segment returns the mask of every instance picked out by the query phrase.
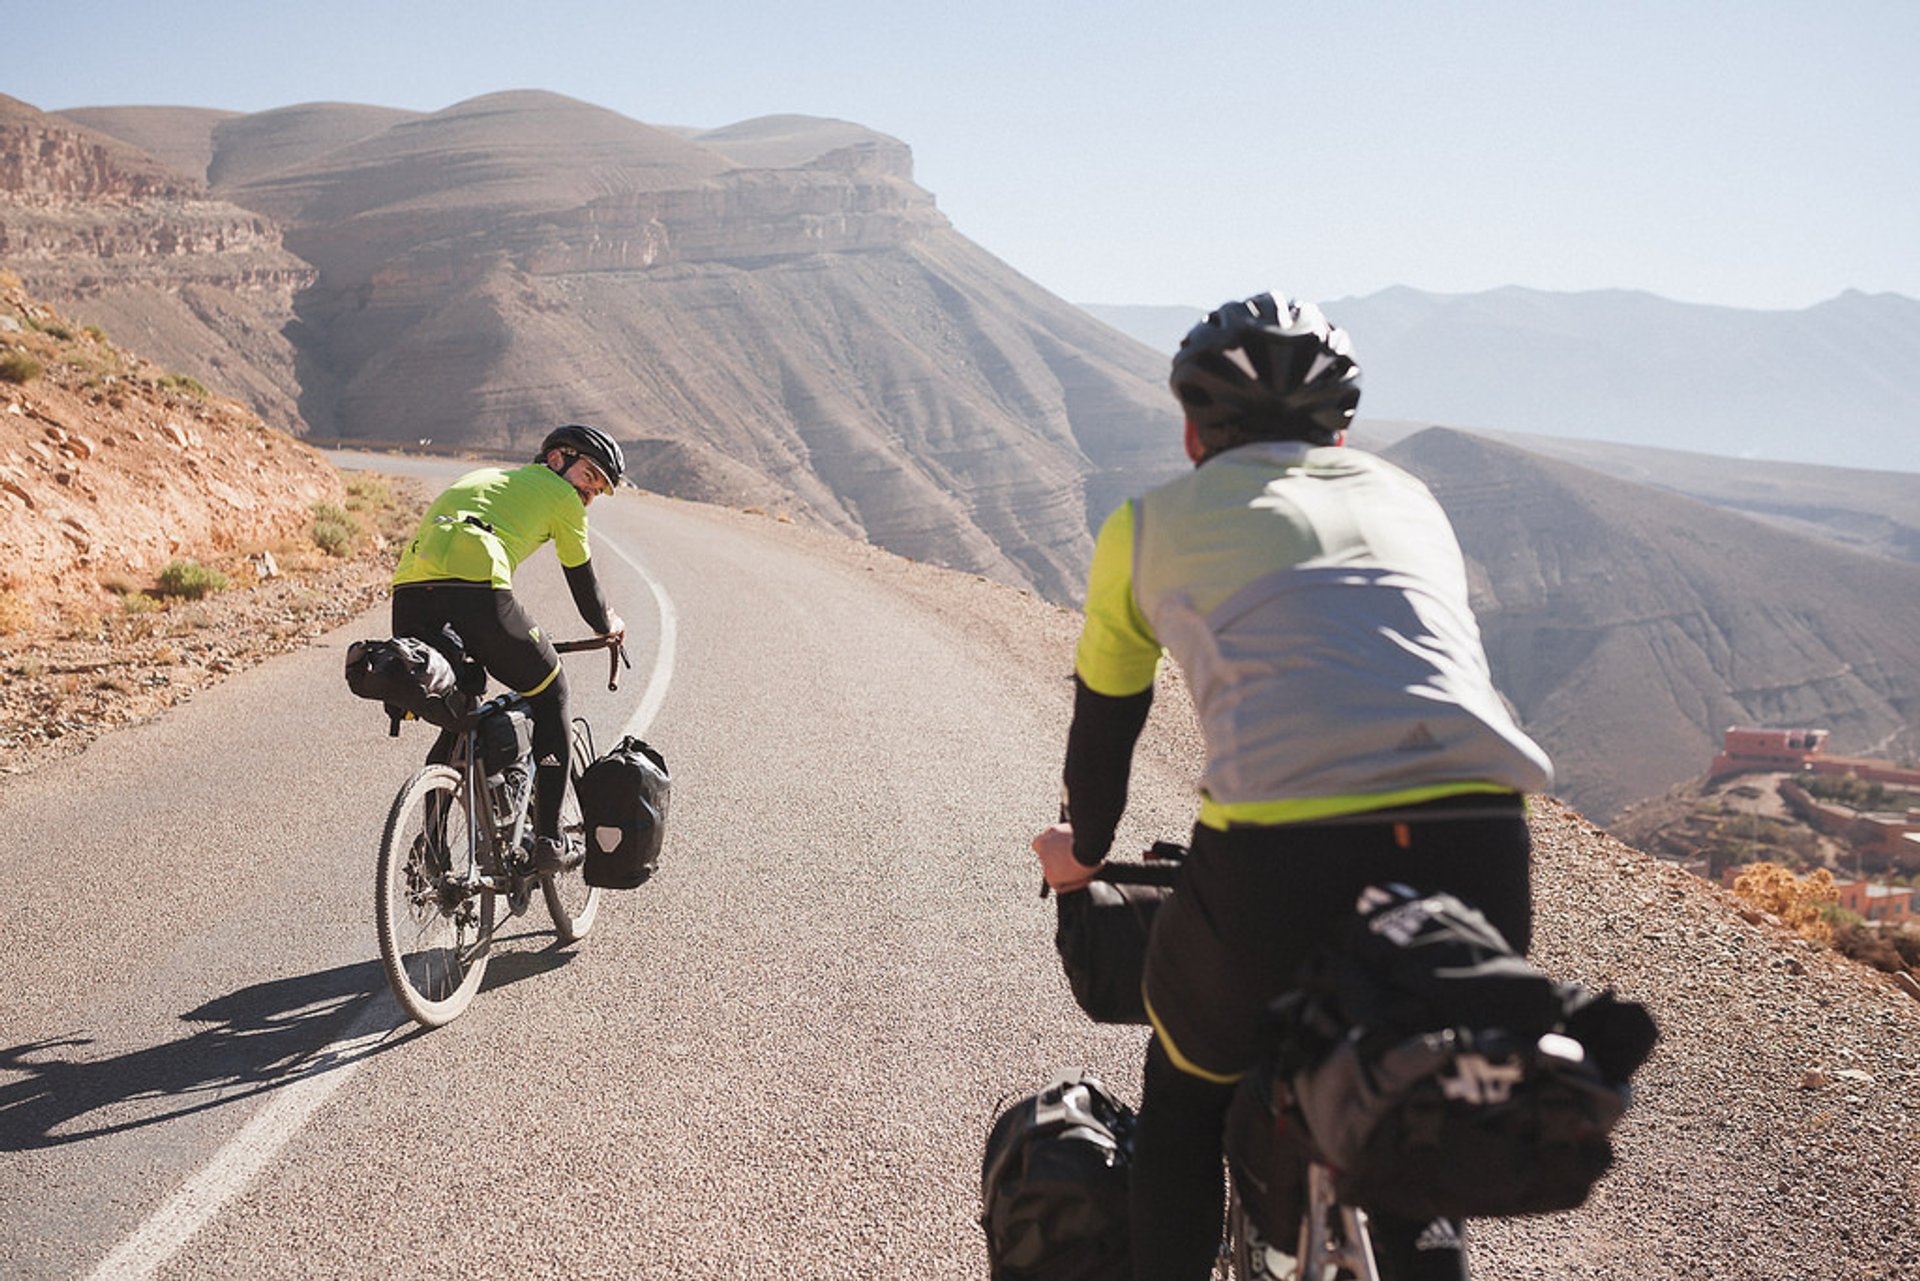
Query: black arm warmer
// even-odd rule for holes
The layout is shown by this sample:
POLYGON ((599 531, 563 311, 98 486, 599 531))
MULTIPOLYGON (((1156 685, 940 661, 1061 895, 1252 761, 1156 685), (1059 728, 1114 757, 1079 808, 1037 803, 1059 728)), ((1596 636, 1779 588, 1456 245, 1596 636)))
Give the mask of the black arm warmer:
POLYGON ((608 630, 609 620, 608 610, 590 560, 576 566, 564 568, 565 577, 577 608, 584 621, 597 632, 603 634, 608 630))
POLYGON ((1074 852, 1076 860, 1087 866, 1096 866, 1108 853, 1126 803, 1133 748, 1149 714, 1153 692, 1151 686, 1135 695, 1116 697, 1093 692, 1076 674, 1074 714, 1070 729, 1063 779, 1067 819, 1074 827, 1074 852))

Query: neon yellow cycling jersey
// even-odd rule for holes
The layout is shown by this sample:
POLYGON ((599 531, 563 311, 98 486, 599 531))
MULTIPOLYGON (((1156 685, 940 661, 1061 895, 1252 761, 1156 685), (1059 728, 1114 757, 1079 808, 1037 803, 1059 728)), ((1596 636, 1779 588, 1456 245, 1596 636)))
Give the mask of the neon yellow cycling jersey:
POLYGON ((495 588, 509 589, 517 566, 550 539, 562 566, 572 568, 590 560, 586 507, 571 483, 543 463, 537 462, 510 470, 491 468, 474 471, 456 481, 434 501, 402 555, 392 585, 449 580, 491 583, 495 588))

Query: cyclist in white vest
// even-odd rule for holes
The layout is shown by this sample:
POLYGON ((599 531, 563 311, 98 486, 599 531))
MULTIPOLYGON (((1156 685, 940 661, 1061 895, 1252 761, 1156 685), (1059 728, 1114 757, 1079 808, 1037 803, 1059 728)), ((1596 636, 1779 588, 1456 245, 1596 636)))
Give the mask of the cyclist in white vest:
MULTIPOLYGON (((1494 687, 1469 600, 1464 562, 1446 515, 1422 483, 1379 457, 1342 447, 1360 395, 1351 341, 1313 306, 1265 294, 1220 307, 1188 334, 1174 358, 1170 383, 1185 412, 1185 448, 1196 470, 1118 508, 1096 539, 1076 660, 1076 697, 1064 773, 1066 817, 1033 841, 1048 882, 1060 892, 1082 887, 1106 858, 1124 805, 1133 748, 1146 719, 1161 653, 1177 661, 1194 702, 1207 748, 1200 807, 1180 888, 1159 916, 1148 954, 1144 992, 1152 1025, 1133 1162, 1131 1214, 1135 1276, 1163 1281, 1207 1276, 1220 1238, 1223 1121, 1234 1085, 1259 1056, 1267 1006, 1372 882, 1454 892, 1481 909, 1521 953, 1531 931, 1530 844, 1523 797, 1551 786, 1548 758, 1515 724, 1494 687)), ((1384 1275, 1464 1278, 1467 1271, 1459 1224, 1398 1222, 1374 1216, 1384 1275)))

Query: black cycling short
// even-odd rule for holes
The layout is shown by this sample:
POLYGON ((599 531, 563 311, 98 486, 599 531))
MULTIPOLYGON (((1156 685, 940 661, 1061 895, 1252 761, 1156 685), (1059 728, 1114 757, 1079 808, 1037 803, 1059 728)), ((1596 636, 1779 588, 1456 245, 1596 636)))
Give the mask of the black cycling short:
POLYGON ((1529 947, 1531 931, 1530 837, 1521 796, 1463 795, 1414 806, 1323 822, 1217 829, 1197 825, 1179 889, 1157 915, 1144 981, 1149 1008, 1170 1059, 1184 1071, 1221 1083, 1237 1078, 1261 1056, 1268 1002, 1290 988, 1300 966, 1352 911, 1359 892, 1372 883, 1402 882, 1422 891, 1449 891, 1483 912, 1520 954, 1529 947))
POLYGON ((451 580, 404 584, 394 589, 390 614, 395 635, 431 639, 443 624, 450 624, 461 639, 469 655, 481 663, 490 675, 513 691, 528 695, 546 685, 560 665, 556 650, 509 590, 487 584, 451 580))

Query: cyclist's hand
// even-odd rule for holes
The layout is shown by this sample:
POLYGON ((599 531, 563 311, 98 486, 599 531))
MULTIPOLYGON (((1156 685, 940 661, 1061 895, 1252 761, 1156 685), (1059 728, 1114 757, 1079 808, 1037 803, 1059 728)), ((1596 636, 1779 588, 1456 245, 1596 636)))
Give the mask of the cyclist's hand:
POLYGON ((1076 860, 1073 851, 1073 830, 1070 823, 1058 822, 1045 829, 1032 840, 1031 847, 1038 857, 1047 883, 1056 893, 1067 893, 1083 888, 1093 880, 1099 867, 1089 867, 1076 860))
POLYGON ((617 645, 624 644, 627 629, 624 620, 618 615, 609 611, 607 629, 605 633, 617 645))

